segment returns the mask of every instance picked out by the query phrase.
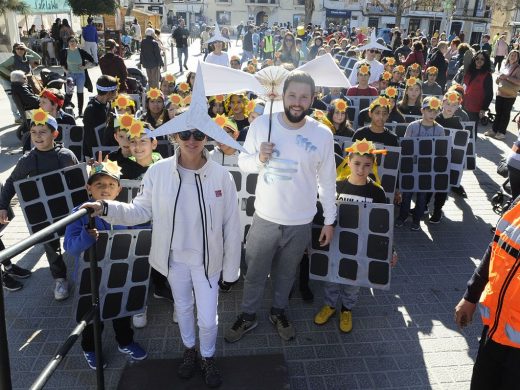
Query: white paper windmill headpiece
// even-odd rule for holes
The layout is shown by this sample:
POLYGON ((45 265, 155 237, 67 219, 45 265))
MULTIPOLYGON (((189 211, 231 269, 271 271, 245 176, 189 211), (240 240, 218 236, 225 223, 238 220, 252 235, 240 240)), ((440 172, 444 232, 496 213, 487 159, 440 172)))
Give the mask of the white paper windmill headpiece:
POLYGON ((229 42, 229 39, 225 37, 221 34, 220 27, 219 29, 218 23, 215 23, 215 32, 213 36, 207 41, 208 44, 211 43, 218 41, 223 42, 229 42))
POLYGON ((355 50, 358 51, 363 51, 367 50, 372 49, 383 51, 389 50, 388 48, 383 45, 379 44, 377 41, 375 29, 373 29, 371 33, 370 40, 368 41, 370 42, 365 45, 356 48, 355 50))

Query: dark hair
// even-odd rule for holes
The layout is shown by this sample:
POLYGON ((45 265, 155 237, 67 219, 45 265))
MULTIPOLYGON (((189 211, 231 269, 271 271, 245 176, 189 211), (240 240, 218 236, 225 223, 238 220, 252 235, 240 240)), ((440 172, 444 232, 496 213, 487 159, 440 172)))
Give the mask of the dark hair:
POLYGON ((62 25, 69 27, 70 27, 67 19, 63 19, 62 21, 62 25))
POLYGON ((470 46, 466 43, 460 43, 458 47, 458 54, 460 55, 464 55, 465 52, 470 49, 470 46))
POLYGON ((458 38, 454 38, 451 42, 451 45, 456 44, 457 48, 459 44, 460 46, 461 41, 460 38, 456 37, 458 38))
POLYGON ((487 51, 479 50, 473 57, 469 66, 466 73, 470 75, 470 81, 480 73, 491 72, 491 62, 490 57, 487 51), (478 70, 477 71, 476 64, 476 57, 480 55, 484 56, 484 65, 478 70))
MULTIPOLYGON (((345 117, 344 121, 340 124, 340 126, 336 131, 336 135, 341 136, 352 136, 354 133, 349 120, 348 113, 349 112, 345 111, 345 117)), ((334 99, 331 103, 327 111, 327 117, 334 126, 333 117, 335 109, 335 105, 334 102, 339 99, 334 99)))
POLYGON ((404 38, 402 41, 403 45, 407 45, 406 46, 410 44, 410 39, 408 38, 404 38))
POLYGON ((303 83, 308 85, 311 89, 311 96, 314 96, 315 88, 315 83, 312 77, 308 73, 299 70, 295 70, 290 72, 288 76, 285 80, 283 88, 283 93, 284 95, 288 87, 291 82, 303 83))
POLYGON ((420 41, 416 41, 413 45, 414 50, 418 51, 422 51, 424 49, 423 45, 420 41))
MULTIPOLYGON (((118 84, 117 80, 113 77, 108 75, 103 75, 98 78, 96 85, 98 85, 102 87, 113 87, 118 85, 118 84)), ((97 88, 97 94, 101 96, 106 95, 111 91, 101 91, 97 88)))
POLYGON ((73 35, 72 35, 67 39, 67 43, 68 43, 72 40, 76 40, 77 41, 76 37, 73 35))

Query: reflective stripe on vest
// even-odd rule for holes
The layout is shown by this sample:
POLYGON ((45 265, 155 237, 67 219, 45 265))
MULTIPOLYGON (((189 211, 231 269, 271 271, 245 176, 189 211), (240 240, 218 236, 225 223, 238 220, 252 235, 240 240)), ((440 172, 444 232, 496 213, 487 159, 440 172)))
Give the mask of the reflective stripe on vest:
POLYGON ((520 300, 520 202, 511 209, 505 213, 497 225, 496 234, 493 240, 489 268, 489 279, 481 298, 479 307, 483 323, 489 327, 488 337, 500 344, 520 348, 520 308, 518 304, 520 300))

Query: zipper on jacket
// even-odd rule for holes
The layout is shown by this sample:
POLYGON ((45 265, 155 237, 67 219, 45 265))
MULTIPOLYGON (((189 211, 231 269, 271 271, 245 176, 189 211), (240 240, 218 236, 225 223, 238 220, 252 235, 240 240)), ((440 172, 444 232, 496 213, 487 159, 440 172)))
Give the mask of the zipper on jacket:
POLYGON ((512 280, 515 276, 520 266, 520 262, 517 256, 515 264, 508 274, 503 285, 502 286, 499 293, 497 308, 493 325, 490 328, 487 336, 490 340, 495 332, 496 332, 500 318, 501 311, 503 307, 503 303, 505 294, 512 280))
MULTIPOLYGON (((175 227, 176 210, 181 188, 182 183, 182 179, 178 171, 176 172, 179 177, 179 185, 175 199, 173 215, 172 228, 170 243, 169 248, 169 253, 171 253, 171 250, 173 239, 175 227)), ((166 277, 168 278, 170 265, 170 255, 168 255, 167 268, 167 273, 166 277)))
POLYGON ((205 205, 203 188, 200 176, 199 174, 195 173, 195 178, 197 191, 198 195, 199 209, 201 217, 202 224, 203 244, 203 264, 206 278, 211 289, 212 287, 209 278, 208 272, 209 266, 209 250, 207 230, 207 222, 206 205, 205 205))
POLYGON ((211 204, 208 205, 210 216, 210 225, 212 232, 213 230, 213 226, 212 213, 212 209, 211 204))

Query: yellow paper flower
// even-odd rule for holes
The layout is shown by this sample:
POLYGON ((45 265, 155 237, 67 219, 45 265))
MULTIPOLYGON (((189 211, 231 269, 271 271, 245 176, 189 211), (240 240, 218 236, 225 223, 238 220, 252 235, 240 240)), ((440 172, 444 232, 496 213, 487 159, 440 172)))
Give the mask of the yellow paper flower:
POLYGON ((459 103, 460 105, 460 95, 456 92, 452 91, 445 94, 445 99, 451 104, 455 104, 459 103))
POLYGON ((390 103, 389 99, 383 96, 380 96, 375 99, 372 102, 369 107, 369 111, 372 111, 375 107, 379 106, 384 107, 388 107, 386 108, 390 109, 390 103))
POLYGON ((186 82, 180 82, 178 86, 179 90, 184 93, 189 92, 190 88, 190 85, 186 82))
POLYGON ((227 128, 233 130, 235 133, 238 132, 238 128, 235 122, 225 115, 217 114, 215 118, 213 118, 214 122, 222 128, 227 128))
POLYGON ((130 127, 129 126, 128 135, 131 138, 139 138, 145 133, 144 124, 145 123, 140 120, 134 120, 130 127))
POLYGON ((397 72, 403 74, 405 73, 405 67, 403 65, 399 65, 394 68, 394 72, 397 72))
POLYGON ((169 101, 173 104, 177 106, 181 106, 183 102, 183 98, 178 94, 174 93, 168 96, 169 101))
POLYGON ((175 83, 176 79, 174 75, 170 73, 168 73, 164 75, 164 79, 169 83, 171 83, 169 84, 175 83))
POLYGON ((375 147, 374 143, 364 138, 365 139, 355 141, 351 146, 345 149, 345 151, 362 155, 367 154, 385 154, 388 152, 385 150, 377 150, 375 147))
POLYGON ((314 114, 313 112, 315 118, 319 120, 323 119, 325 117, 325 113, 323 111, 319 110, 315 109, 317 110, 314 110, 314 114))
POLYGON ((420 69, 420 65, 418 63, 414 63, 410 65, 410 68, 414 70, 415 70, 415 71, 420 69))
POLYGON ((414 77, 411 77, 406 80, 406 85, 407 87, 411 87, 417 84, 418 84, 419 80, 418 79, 414 77))
POLYGON ((134 117, 130 114, 126 113, 119 117, 120 128, 128 130, 130 128, 134 121, 134 117))
POLYGON ((49 115, 47 112, 40 108, 32 111, 31 121, 38 125, 45 125, 47 122, 49 115))
POLYGON ((215 97, 215 101, 218 103, 223 103, 225 99, 225 96, 223 95, 216 95, 215 97))
POLYGON ((249 64, 246 69, 247 69, 248 72, 252 74, 256 73, 256 66, 252 64, 249 64))
POLYGON ((385 89, 384 94, 390 98, 395 99, 397 98, 398 94, 398 89, 392 86, 390 86, 385 89))
POLYGON ((246 107, 246 111, 249 113, 253 111, 255 107, 256 104, 254 100, 250 100, 247 104, 246 107))
POLYGON ((109 173, 118 177, 120 177, 122 173, 121 170, 123 169, 116 163, 118 162, 112 161, 107 159, 103 164, 105 170, 109 173))
POLYGON ((358 69, 358 73, 362 75, 368 75, 370 72, 370 66, 366 64, 362 64, 358 69))
POLYGON ((112 104, 113 107, 116 107, 120 109, 124 109, 130 106, 135 106, 135 104, 132 99, 131 99, 127 96, 123 94, 119 94, 116 98, 112 104))
POLYGON ((394 66, 396 61, 394 57, 386 57, 385 59, 387 64, 391 66, 394 66))
POLYGON ((435 97, 431 97, 428 106, 431 110, 440 110, 441 108, 442 103, 439 99, 435 97))
POLYGON ((345 112, 348 107, 348 105, 346 101, 342 99, 338 99, 335 103, 335 109, 340 112, 345 112))
POLYGON ((431 66, 427 68, 426 71, 429 74, 437 74, 438 72, 438 68, 434 66, 431 66))
POLYGON ((214 122, 221 127, 223 127, 225 125, 227 117, 225 115, 217 114, 215 118, 213 118, 214 122))
POLYGON ((392 77, 392 74, 390 72, 386 71, 382 73, 382 79, 385 81, 390 81, 392 77))
POLYGON ((186 106, 191 104, 192 96, 193 95, 189 94, 185 96, 183 100, 183 105, 186 106))
POLYGON ((150 88, 150 89, 147 93, 147 97, 150 99, 155 99, 162 98, 162 92, 157 88, 150 88))

